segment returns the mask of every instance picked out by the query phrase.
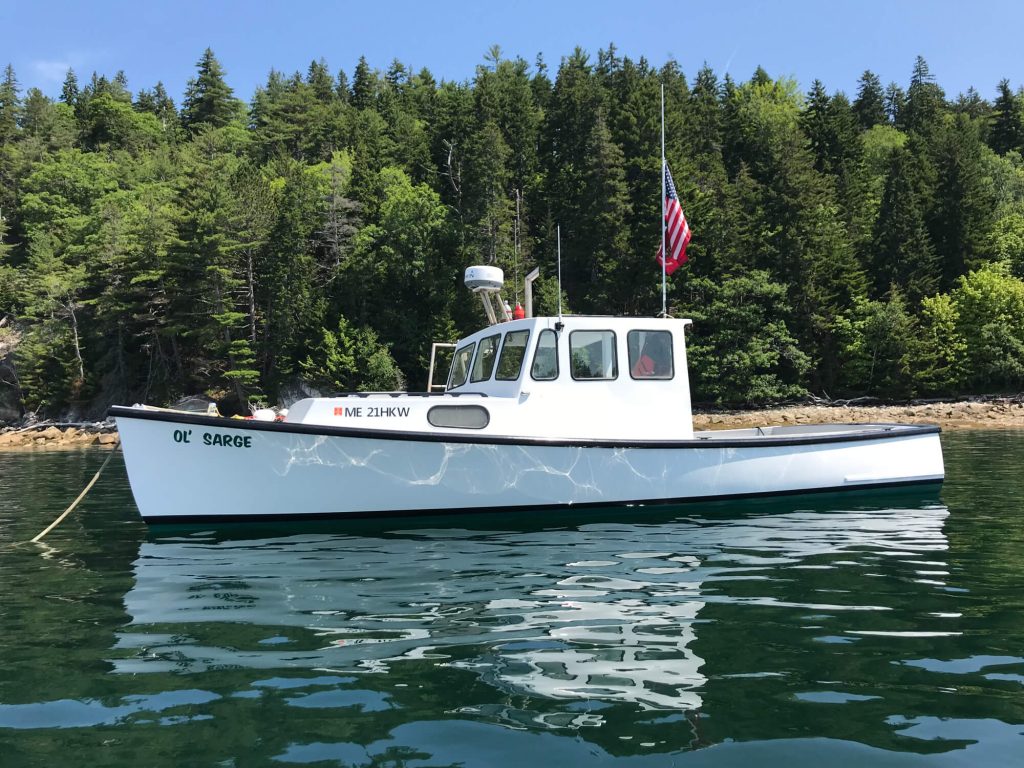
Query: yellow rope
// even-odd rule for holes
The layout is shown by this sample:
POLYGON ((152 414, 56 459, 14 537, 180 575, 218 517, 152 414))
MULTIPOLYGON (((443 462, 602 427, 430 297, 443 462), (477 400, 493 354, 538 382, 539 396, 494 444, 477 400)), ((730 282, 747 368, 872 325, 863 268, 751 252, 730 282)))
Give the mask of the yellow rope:
POLYGON ((118 441, 100 468, 79 495, 65 511, 44 530, 31 540, 32 544, 38 542, 47 534, 63 521, 75 508, 91 489, 97 481, 111 459, 120 447, 120 442, 118 441))

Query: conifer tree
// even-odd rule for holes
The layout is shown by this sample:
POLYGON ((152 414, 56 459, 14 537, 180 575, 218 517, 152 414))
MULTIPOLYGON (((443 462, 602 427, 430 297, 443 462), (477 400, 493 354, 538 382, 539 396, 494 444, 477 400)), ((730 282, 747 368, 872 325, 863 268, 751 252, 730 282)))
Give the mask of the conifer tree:
POLYGON ((352 106, 360 110, 366 109, 375 105, 378 91, 378 77, 376 72, 370 68, 364 55, 360 56, 353 77, 351 101, 352 106))
POLYGON ((885 95, 879 77, 870 70, 865 70, 858 82, 858 91, 853 107, 858 123, 863 130, 867 130, 874 126, 886 123, 888 119, 886 110, 885 95))
POLYGON ((12 64, 5 67, 3 79, 0 83, 0 145, 12 141, 16 136, 21 110, 21 102, 18 91, 18 84, 12 64))
POLYGON ((983 155, 988 151, 980 137, 980 123, 961 113, 944 127, 937 141, 936 164, 937 176, 931 230, 940 265, 940 288, 950 290, 960 276, 981 265, 994 223, 996 203, 995 193, 983 155))
POLYGON ((331 104, 336 97, 334 89, 334 83, 325 60, 321 58, 310 63, 306 77, 306 82, 312 90, 314 97, 322 104, 331 104))
POLYGON ((936 83, 923 56, 917 56, 905 105, 901 111, 898 126, 907 131, 916 132, 929 140, 938 129, 942 113, 946 107, 944 92, 936 83))
POLYGON ((894 82, 890 82, 886 88, 884 100, 885 104, 885 112, 891 125, 902 126, 906 104, 906 93, 899 85, 894 82))
POLYGON ((989 144, 995 152, 1002 155, 1011 150, 1024 151, 1024 105, 1016 94, 1012 91, 1008 79, 1002 79, 998 86, 998 95, 993 105, 991 131, 989 135, 989 144))
POLYGON ((73 69, 69 68, 62 86, 60 100, 64 103, 71 107, 75 107, 79 96, 79 89, 77 79, 73 69))
POLYGON ((927 231, 918 192, 918 181, 915 177, 915 165, 908 149, 896 148, 892 153, 881 206, 874 229, 871 273, 875 282, 875 296, 886 296, 894 286, 916 306, 921 299, 935 293, 939 283, 939 264, 931 239, 927 231))
POLYGON ((182 126, 191 133, 195 133, 199 126, 206 124, 216 127, 227 125, 236 115, 237 103, 233 96, 233 91, 226 83, 224 70, 211 49, 207 47, 197 64, 197 76, 189 80, 182 105, 181 116, 182 126))

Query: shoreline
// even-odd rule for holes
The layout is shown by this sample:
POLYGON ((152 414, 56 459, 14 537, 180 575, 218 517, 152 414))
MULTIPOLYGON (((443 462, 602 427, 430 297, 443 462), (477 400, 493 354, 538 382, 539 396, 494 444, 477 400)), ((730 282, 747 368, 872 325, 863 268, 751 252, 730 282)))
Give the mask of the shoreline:
POLYGON ((984 401, 953 401, 898 405, 803 405, 781 406, 758 410, 694 411, 694 428, 711 430, 763 426, 779 426, 822 423, 897 423, 936 424, 945 430, 974 429, 1024 429, 1024 401, 1017 398, 1003 398, 984 401))
MULTIPOLYGON (((824 423, 913 423, 936 424, 945 430, 976 429, 1024 429, 1024 398, 1003 398, 984 401, 957 401, 899 405, 792 405, 753 410, 696 410, 693 415, 694 429, 711 430, 824 423)), ((0 451, 74 450, 92 447, 108 449, 116 447, 120 441, 113 423, 100 422, 93 424, 64 426, 51 424, 0 430, 0 451)))

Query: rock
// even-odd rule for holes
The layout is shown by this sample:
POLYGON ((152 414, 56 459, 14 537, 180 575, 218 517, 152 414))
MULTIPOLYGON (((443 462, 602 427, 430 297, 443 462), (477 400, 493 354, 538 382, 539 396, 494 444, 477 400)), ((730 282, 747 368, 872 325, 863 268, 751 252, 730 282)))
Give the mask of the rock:
POLYGON ((110 446, 117 444, 119 437, 117 433, 101 433, 98 437, 96 441, 99 445, 110 446))

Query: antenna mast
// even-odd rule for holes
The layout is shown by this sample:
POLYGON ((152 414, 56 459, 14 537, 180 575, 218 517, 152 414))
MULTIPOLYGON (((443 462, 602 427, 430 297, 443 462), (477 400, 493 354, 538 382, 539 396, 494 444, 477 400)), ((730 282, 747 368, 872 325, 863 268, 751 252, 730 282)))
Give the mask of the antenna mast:
POLYGON ((560 225, 556 225, 557 256, 558 288, 558 314, 559 322, 562 322, 562 294, 561 271, 561 260, 560 237, 560 225))

